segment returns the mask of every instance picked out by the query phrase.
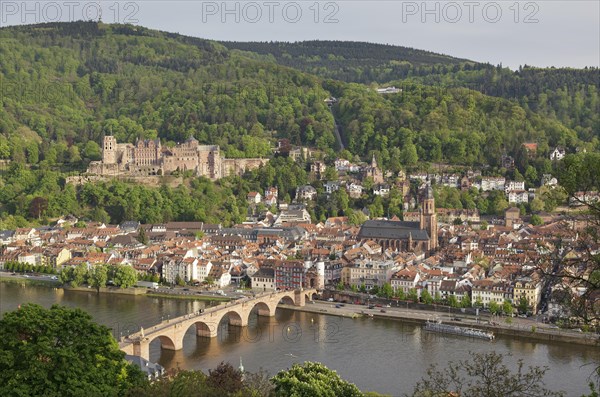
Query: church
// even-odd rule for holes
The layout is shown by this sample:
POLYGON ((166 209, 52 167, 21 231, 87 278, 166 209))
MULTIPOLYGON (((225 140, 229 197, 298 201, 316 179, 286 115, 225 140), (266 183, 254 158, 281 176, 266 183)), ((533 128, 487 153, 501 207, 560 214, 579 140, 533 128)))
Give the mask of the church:
POLYGON ((386 220, 368 220, 362 226, 357 237, 359 241, 365 241, 372 240, 378 243, 384 249, 389 249, 407 252, 429 252, 434 250, 438 247, 437 234, 437 220, 435 208, 435 201, 432 187, 428 185, 421 203, 419 222, 394 221, 386 220))

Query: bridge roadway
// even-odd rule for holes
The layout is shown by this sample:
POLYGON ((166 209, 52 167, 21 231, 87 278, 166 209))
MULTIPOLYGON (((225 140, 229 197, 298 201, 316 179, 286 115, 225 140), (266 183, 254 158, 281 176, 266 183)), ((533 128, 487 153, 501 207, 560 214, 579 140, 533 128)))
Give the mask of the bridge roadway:
POLYGON ((258 316, 274 316, 279 301, 296 306, 304 306, 307 299, 311 301, 318 292, 316 289, 301 289, 299 290, 261 293, 254 296, 241 299, 201 311, 166 320, 152 327, 145 329, 141 328, 140 331, 123 338, 119 344, 120 349, 127 354, 140 356, 148 360, 150 343, 159 337, 162 349, 171 350, 179 350, 183 348, 183 339, 190 326, 196 326, 196 336, 211 337, 217 337, 219 324, 224 317, 228 316, 229 326, 247 326, 250 314, 255 308, 258 316))

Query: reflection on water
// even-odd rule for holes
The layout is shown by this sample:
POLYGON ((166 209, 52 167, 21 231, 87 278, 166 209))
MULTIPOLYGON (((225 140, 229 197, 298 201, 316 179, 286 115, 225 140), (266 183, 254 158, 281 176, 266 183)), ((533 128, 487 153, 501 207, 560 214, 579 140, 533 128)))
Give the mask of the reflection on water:
MULTIPOLYGON (((151 345, 151 359, 160 362, 163 366, 205 370, 216 367, 222 360, 237 365, 241 356, 247 371, 256 371, 262 367, 274 375, 277 371, 308 360, 321 362, 338 372, 342 377, 349 379, 362 389, 397 395, 410 392, 430 364, 438 363, 443 366, 448 362, 468 359, 471 352, 495 352, 513 355, 506 360, 513 363, 522 358, 526 365, 548 365, 550 369, 545 379, 548 386, 556 390, 565 390, 569 396, 586 393, 587 377, 593 368, 584 365, 600 358, 600 349, 582 346, 562 344, 549 344, 498 337, 494 342, 426 332, 417 326, 389 320, 351 319, 278 309, 274 317, 261 317, 251 313, 248 327, 229 326, 225 318, 219 326, 218 336, 214 338, 196 337, 194 327, 189 328, 184 339, 184 348, 179 351, 160 350, 160 340, 154 340, 151 345)), ((169 316, 174 317, 196 311, 205 306, 202 302, 122 295, 112 295, 56 290, 44 287, 21 287, 15 284, 0 283, 0 313, 16 309, 20 303, 34 302, 47 307, 54 303, 81 308, 89 312, 95 320, 112 328, 115 336, 139 330, 140 325, 146 328, 169 316)))

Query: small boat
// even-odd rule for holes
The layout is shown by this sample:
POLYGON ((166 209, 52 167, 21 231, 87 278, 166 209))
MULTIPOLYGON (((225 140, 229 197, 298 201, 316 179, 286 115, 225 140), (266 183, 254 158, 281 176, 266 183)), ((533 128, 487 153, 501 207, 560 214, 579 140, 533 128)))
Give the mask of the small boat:
POLYGON ((476 329, 470 328, 446 324, 442 324, 441 321, 435 322, 427 321, 424 327, 425 330, 433 332, 444 333, 456 335, 476 338, 483 339, 491 341, 495 339, 494 333, 476 329))

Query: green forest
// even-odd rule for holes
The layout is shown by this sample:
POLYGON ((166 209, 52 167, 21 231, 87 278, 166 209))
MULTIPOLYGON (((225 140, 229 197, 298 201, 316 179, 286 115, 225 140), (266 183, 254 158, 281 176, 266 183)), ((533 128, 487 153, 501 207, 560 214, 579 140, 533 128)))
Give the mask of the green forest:
MULTIPOLYGON (((383 168, 390 171, 427 169, 439 163, 481 167, 486 174, 510 174, 517 179, 525 177, 530 186, 553 168, 547 154, 556 146, 562 146, 569 152, 598 150, 600 129, 598 69, 539 69, 525 66, 518 71, 405 47, 353 42, 259 43, 222 43, 127 25, 110 25, 93 22, 74 22, 0 28, 0 229, 45 222, 69 213, 95 220, 118 222, 129 218, 151 223, 172 220, 198 220, 231 224, 246 218, 246 193, 277 185, 283 197, 293 197, 295 187, 309 182, 307 165, 276 158, 272 163, 241 178, 229 177, 217 182, 189 177, 178 188, 138 186, 121 180, 74 187, 65 183, 66 176, 83 173, 90 161, 101 159, 101 137, 111 133, 121 142, 159 138, 167 147, 193 136, 202 143, 220 145, 224 157, 270 157, 278 139, 286 138, 293 144, 319 148, 329 163, 339 156, 354 160, 375 157, 383 168), (516 171, 502 170, 500 160, 503 153, 515 157, 516 171), (391 84, 403 89, 399 94, 378 94, 373 88, 391 84), (346 149, 340 153, 334 134, 334 116, 341 129, 341 137, 346 149), (534 156, 524 151, 523 142, 536 142, 539 148, 534 156), (331 96, 339 99, 331 109, 323 100, 331 96)), ((382 203, 363 200, 348 203, 347 197, 336 197, 314 208, 313 218, 320 219, 356 208, 370 207, 374 213, 401 213, 399 200, 382 203)))

